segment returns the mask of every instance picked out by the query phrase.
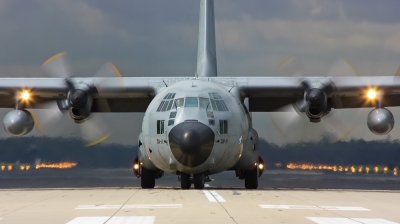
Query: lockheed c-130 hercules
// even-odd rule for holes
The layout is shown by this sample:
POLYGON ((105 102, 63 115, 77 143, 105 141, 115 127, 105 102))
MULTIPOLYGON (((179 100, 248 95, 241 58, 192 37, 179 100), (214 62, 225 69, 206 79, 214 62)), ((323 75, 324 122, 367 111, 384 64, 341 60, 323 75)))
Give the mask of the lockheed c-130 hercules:
MULTIPOLYGON (((272 112, 280 108, 290 105, 300 114, 309 118, 310 122, 316 123, 324 120, 326 115, 333 109, 352 108, 373 108, 367 119, 368 128, 374 133, 380 135, 388 134, 394 126, 394 117, 386 107, 400 105, 400 78, 391 76, 341 77, 217 77, 217 68, 214 11, 214 0, 201 0, 200 5, 197 69, 194 77, 122 77, 113 64, 107 63, 99 72, 108 73, 110 77, 93 77, 79 78, 71 76, 65 61, 64 53, 60 53, 52 57, 43 64, 44 71, 55 77, 51 78, 0 78, 0 108, 15 108, 7 114, 3 120, 5 130, 12 136, 20 136, 28 134, 35 125, 41 127, 31 109, 50 108, 55 105, 55 112, 68 112, 73 120, 83 126, 90 124, 94 113, 145 112, 142 125, 142 130, 138 139, 138 154, 133 164, 134 173, 141 178, 141 188, 155 188, 155 179, 162 177, 164 172, 176 174, 181 183, 181 189, 189 189, 193 182, 195 189, 202 189, 211 175, 228 170, 235 170, 237 178, 244 179, 246 189, 256 189, 265 164, 259 154, 257 131, 253 129, 250 112, 272 112)), ((82 132, 88 137, 89 145, 94 145, 109 137, 96 127, 82 132)))

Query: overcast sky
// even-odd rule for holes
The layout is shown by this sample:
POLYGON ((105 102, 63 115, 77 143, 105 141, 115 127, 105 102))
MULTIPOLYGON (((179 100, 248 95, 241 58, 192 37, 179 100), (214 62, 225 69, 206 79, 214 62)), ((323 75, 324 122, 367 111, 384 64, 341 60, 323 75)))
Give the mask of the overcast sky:
MULTIPOLYGON (((92 76, 101 65, 107 61, 113 62, 119 69, 123 76, 193 76, 196 68, 199 0, 140 1, 76 0, 32 0, 28 1, 0 0, 0 77, 38 77, 45 76, 39 67, 47 58, 61 51, 67 52, 76 76, 92 76)), ((301 70, 304 75, 315 76, 325 76, 332 73, 332 68, 341 58, 350 61, 360 75, 393 75, 400 64, 400 1, 355 0, 351 1, 303 0, 272 1, 258 0, 245 1, 231 0, 219 0, 215 1, 218 71, 218 76, 281 76, 282 72, 276 70, 278 64, 289 55, 296 55, 296 59, 302 62, 301 70)), ((108 142, 120 142, 126 144, 135 144, 141 125, 141 114, 125 114, 121 115, 105 115, 106 120, 111 121, 110 129, 115 131, 108 142)), ((349 126, 355 125, 355 129, 347 139, 354 138, 377 139, 367 130, 366 117, 370 110, 360 110, 333 112, 349 126)), ((291 136, 284 136, 275 129, 267 113, 254 114, 256 128, 261 136, 272 142, 281 143, 298 139, 291 136)), ((78 129, 67 117, 55 128, 51 128, 51 135, 61 135, 68 136, 78 129), (65 127, 65 131, 61 131, 60 126, 65 127)), ((322 132, 322 125, 312 126, 304 121, 302 129, 317 129, 310 135, 318 137, 322 132)), ((396 125, 391 135, 392 139, 400 137, 400 126, 396 125)), ((394 109, 396 117, 400 111, 394 109)), ((37 130, 32 134, 41 135, 37 130)))

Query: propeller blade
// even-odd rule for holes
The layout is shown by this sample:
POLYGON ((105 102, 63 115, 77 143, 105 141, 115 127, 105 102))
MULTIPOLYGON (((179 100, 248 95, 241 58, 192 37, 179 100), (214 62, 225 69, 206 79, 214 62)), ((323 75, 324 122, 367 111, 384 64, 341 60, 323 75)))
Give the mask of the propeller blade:
POLYGON ((85 146, 88 147, 96 145, 106 140, 111 135, 111 131, 109 131, 109 128, 101 117, 97 114, 93 115, 83 123, 79 124, 81 135, 85 142, 85 146))
POLYGON ((72 76, 68 60, 66 58, 66 54, 65 52, 61 52, 51 57, 42 64, 43 69, 49 76, 59 78, 64 78, 66 79, 72 76))
POLYGON ((335 143, 340 141, 344 139, 354 130, 355 126, 355 125, 350 126, 343 122, 343 120, 335 113, 331 113, 334 111, 330 111, 332 112, 330 113, 323 118, 323 124, 326 124, 332 127, 333 127, 334 130, 335 131, 326 136, 327 140, 331 143, 335 143))
POLYGON ((276 110, 276 112, 269 113, 270 118, 272 122, 276 128, 282 135, 286 136, 290 133, 293 133, 293 127, 297 127, 301 126, 300 124, 304 118, 302 117, 301 113, 299 113, 291 104, 286 106, 285 106, 276 110))
POLYGON ((295 55, 290 55, 281 61, 276 68, 276 69, 282 76, 299 77, 303 77, 303 62, 295 55))
POLYGON ((328 77, 341 77, 346 76, 344 77, 355 76, 359 76, 359 74, 355 66, 349 61, 345 59, 340 59, 336 61, 330 69, 327 74, 328 77))
POLYGON ((42 133, 46 133, 47 129, 56 124, 63 118, 63 114, 64 114, 68 111, 63 111, 59 110, 59 108, 57 104, 57 101, 51 101, 49 102, 41 104, 37 107, 41 109, 33 110, 29 110, 32 114, 35 125, 42 133))

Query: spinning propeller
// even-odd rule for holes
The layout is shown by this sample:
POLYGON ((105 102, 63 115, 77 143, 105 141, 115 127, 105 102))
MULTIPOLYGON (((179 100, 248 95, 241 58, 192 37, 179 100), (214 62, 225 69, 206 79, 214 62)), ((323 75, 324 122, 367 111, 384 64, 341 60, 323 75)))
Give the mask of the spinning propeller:
MULTIPOLYGON (((332 111, 329 105, 327 96, 334 88, 329 78, 307 78, 303 75, 302 66, 302 62, 294 56, 289 56, 280 63, 277 68, 278 72, 288 74, 292 74, 293 77, 298 77, 298 82, 304 93, 302 98, 297 100, 295 103, 287 105, 277 110, 276 113, 270 113, 270 117, 272 122, 278 131, 283 135, 287 137, 293 137, 304 140, 311 136, 323 136, 331 143, 339 141, 346 137, 355 128, 347 124, 338 116, 337 111, 332 111), (333 128, 334 132, 327 135, 322 131, 330 127, 333 128)), ((347 61, 342 59, 337 61, 331 68, 327 74, 328 77, 347 76, 357 76, 358 74, 352 65, 347 61)))
MULTIPOLYGON (((93 80, 91 83, 86 83, 73 78, 68 61, 64 52, 62 52, 53 56, 43 63, 42 67, 45 72, 49 75, 56 78, 63 78, 68 91, 67 97, 64 99, 58 99, 42 105, 41 107, 46 109, 45 114, 46 118, 40 122, 35 118, 38 127, 43 130, 43 126, 58 124, 64 116, 68 113, 74 121, 79 125, 81 136, 85 141, 87 146, 92 146, 102 142, 112 134, 103 119, 100 116, 90 113, 93 105, 93 98, 97 91, 93 84, 93 80)), ((125 87, 120 73, 112 63, 106 62, 93 77, 120 77, 122 87, 125 87)), ((102 79, 96 79, 96 85, 101 86, 102 79)))

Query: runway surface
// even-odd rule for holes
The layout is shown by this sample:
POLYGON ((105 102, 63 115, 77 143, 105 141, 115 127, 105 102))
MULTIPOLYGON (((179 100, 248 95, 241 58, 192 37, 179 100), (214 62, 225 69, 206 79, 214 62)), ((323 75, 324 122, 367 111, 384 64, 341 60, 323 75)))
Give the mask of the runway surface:
POLYGON ((212 177, 216 179, 203 190, 179 190, 175 175, 167 175, 157 182, 156 190, 145 190, 138 188, 140 181, 133 176, 129 170, 103 170, 75 169, 73 170, 34 170, 26 172, 0 172, 0 224, 17 223, 45 223, 94 224, 107 223, 111 224, 134 223, 290 223, 351 224, 355 223, 376 224, 389 224, 400 223, 399 203, 400 199, 400 177, 388 175, 360 175, 299 171, 287 171, 283 170, 269 171, 260 180, 261 190, 243 190, 243 182, 235 178, 231 171, 212 177))

